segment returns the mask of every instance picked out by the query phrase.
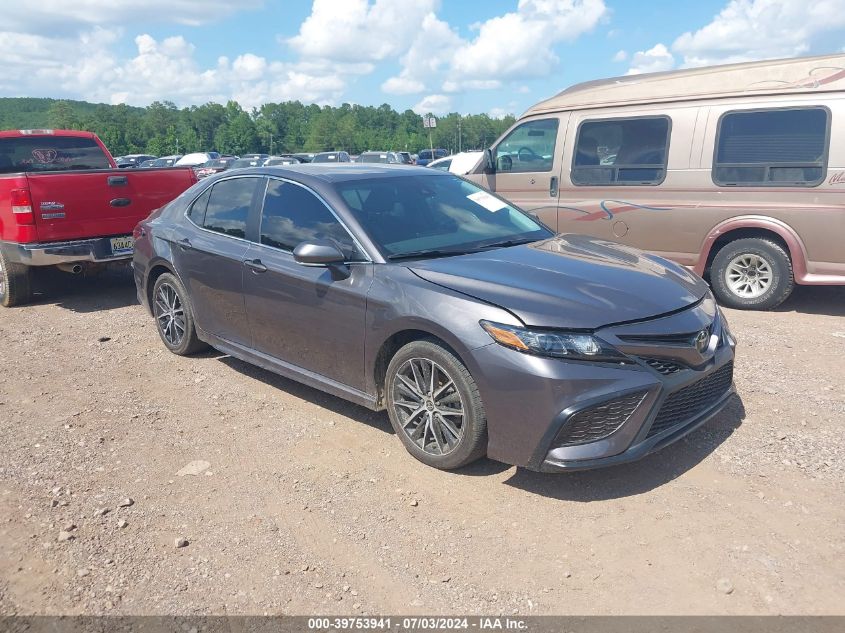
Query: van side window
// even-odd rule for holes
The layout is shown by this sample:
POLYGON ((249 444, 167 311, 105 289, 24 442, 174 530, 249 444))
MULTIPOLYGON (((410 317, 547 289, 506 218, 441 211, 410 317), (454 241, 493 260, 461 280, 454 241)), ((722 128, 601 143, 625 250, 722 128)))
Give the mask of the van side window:
POLYGON ((657 185, 665 179, 669 142, 670 119, 662 117, 642 117, 627 119, 612 119, 585 121, 579 127, 570 178, 575 185, 657 185))
POLYGON ((528 121, 513 129, 497 146, 495 150, 495 158, 496 170, 502 172, 522 173, 529 172, 547 172, 552 170, 559 122, 558 118, 551 118, 528 121))
POLYGON ((826 167, 829 123, 829 111, 822 107, 730 112, 723 115, 719 122, 712 176, 715 184, 725 186, 747 185, 788 186, 815 186, 823 180, 826 167))

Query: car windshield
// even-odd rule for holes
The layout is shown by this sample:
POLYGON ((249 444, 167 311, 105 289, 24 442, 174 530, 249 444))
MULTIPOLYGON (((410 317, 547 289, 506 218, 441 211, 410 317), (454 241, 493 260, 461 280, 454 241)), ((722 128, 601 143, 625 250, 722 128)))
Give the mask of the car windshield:
POLYGON ((0 173, 82 170, 93 169, 107 169, 111 167, 105 154, 92 138, 69 136, 26 136, 0 139, 0 173))
POLYGON ((337 153, 331 153, 329 154, 319 154, 314 157, 312 161, 314 163, 337 162, 340 160, 340 155, 337 153))
POLYGON ((443 256, 476 251, 488 248, 535 241, 554 236, 551 231, 508 203, 471 183, 457 177, 438 173, 434 174, 358 180, 337 184, 338 191, 360 224, 391 260, 409 257, 443 256))

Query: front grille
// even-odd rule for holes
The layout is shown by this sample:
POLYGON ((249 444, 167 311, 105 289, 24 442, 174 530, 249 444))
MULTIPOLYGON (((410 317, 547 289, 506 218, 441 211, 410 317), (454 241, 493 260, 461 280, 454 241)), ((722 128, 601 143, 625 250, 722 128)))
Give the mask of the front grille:
POLYGON ((608 436, 617 430, 625 423, 645 397, 647 391, 638 391, 582 410, 572 415, 558 433, 553 444, 553 448, 586 443, 598 440, 608 436))
POLYGON ((716 371, 694 383, 675 392, 668 396, 661 407, 646 437, 651 437, 667 429, 691 419, 703 412, 718 401, 731 386, 733 378, 733 363, 729 363, 716 371))
POLYGON ((686 368, 685 366, 675 362, 663 359, 649 358, 643 358, 643 361, 650 367, 663 375, 669 375, 680 372, 686 368))

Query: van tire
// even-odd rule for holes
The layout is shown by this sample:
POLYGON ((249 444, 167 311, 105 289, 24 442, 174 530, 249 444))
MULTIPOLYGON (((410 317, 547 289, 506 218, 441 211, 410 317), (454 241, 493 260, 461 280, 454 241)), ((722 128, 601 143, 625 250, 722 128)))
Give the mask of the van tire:
POLYGON ((11 262, 0 250, 0 306, 11 307, 24 304, 30 301, 32 297, 30 267, 21 263, 11 262))
POLYGON ((720 303, 730 308, 766 310, 775 308, 789 297, 794 287, 793 269, 789 255, 780 244, 765 238, 745 238, 730 242, 720 249, 713 260, 710 273, 711 285, 716 296, 720 303))

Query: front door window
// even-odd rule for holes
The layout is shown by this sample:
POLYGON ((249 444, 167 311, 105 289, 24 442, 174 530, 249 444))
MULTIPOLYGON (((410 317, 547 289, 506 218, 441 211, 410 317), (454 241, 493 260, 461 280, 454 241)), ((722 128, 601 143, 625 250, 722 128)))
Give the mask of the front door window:
POLYGON ((498 144, 495 151, 496 172, 524 173, 529 172, 550 172, 553 168, 557 135, 559 123, 557 118, 529 120, 515 128, 498 144))

